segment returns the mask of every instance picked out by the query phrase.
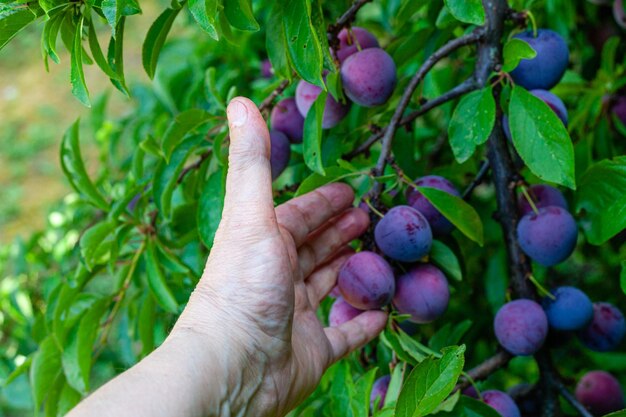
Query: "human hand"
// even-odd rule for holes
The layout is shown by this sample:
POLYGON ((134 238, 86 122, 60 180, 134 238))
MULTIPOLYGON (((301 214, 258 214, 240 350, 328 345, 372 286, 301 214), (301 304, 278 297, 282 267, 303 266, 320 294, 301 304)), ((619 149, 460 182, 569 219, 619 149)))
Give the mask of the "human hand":
MULTIPOLYGON (((337 328, 324 328, 317 318, 316 309, 335 284, 338 270, 351 252, 347 244, 365 231, 369 223, 368 217, 361 209, 351 208, 354 197, 352 190, 345 184, 331 184, 274 208, 271 184, 269 134, 264 120, 254 104, 246 98, 235 98, 227 110, 230 127, 230 153, 225 202, 221 222, 203 276, 173 332, 172 338, 196 337, 221 341, 221 350, 227 349, 233 352, 224 365, 230 375, 228 396, 236 402, 231 407, 245 407, 247 415, 284 415, 313 391, 327 367, 348 353, 373 339, 385 326, 387 315, 381 311, 368 311, 337 328)), ((199 353, 196 359, 214 361, 216 357, 199 353)))

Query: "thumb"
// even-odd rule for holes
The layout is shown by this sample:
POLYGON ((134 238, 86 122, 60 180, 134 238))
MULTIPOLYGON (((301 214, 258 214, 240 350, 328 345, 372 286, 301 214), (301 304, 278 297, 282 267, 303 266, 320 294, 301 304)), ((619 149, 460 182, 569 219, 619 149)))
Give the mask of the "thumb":
POLYGON ((256 106, 251 100, 243 97, 236 97, 228 105, 227 112, 230 134, 229 161, 224 208, 224 218, 239 224, 243 223, 271 227, 276 224, 272 192, 272 185, 270 158, 270 139, 266 123, 256 106))

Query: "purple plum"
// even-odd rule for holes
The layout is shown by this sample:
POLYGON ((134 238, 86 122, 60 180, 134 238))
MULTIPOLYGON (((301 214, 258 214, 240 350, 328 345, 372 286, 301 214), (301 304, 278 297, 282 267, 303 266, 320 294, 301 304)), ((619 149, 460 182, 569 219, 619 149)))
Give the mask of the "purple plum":
POLYGON ((539 304, 531 300, 525 299, 519 299, 510 302, 501 307, 496 316, 494 322, 495 335, 501 346, 514 355, 525 356, 532 355, 540 349, 546 338, 548 331, 548 321, 545 313, 539 304))
MULTIPOLYGON (((550 206, 556 206, 568 210, 568 205, 562 193, 556 188, 546 184, 537 184, 532 186, 527 190, 537 209, 544 208, 550 206)), ((532 207, 524 195, 521 192, 518 198, 518 205, 519 211, 522 216, 527 214, 533 211, 532 207)))
MULTIPOLYGON (((417 190, 410 188, 407 194, 407 198, 409 205, 418 210, 427 220, 434 235, 442 235, 450 233, 455 227, 424 197, 422 193, 417 190)), ((460 198, 460 194, 453 184, 444 177, 433 175, 429 175, 420 178, 415 181, 415 185, 425 187, 435 188, 446 192, 460 198)))
POLYGON ((393 298, 393 306, 402 314, 410 314, 411 318, 408 320, 418 323, 428 323, 433 321, 439 317, 446 311, 449 300, 449 291, 447 279, 443 273, 437 268, 430 264, 418 264, 411 268, 408 272, 397 277, 396 284, 396 292, 393 298))
POLYGON ((626 96, 621 96, 614 100, 615 101, 612 107, 612 112, 623 125, 626 126, 626 96))
POLYGON ((606 414, 621 410, 625 407, 624 395, 621 387, 616 378, 607 372, 597 370, 595 371, 590 371, 581 378, 576 386, 575 395, 578 401, 582 404, 593 414, 597 416, 602 416, 606 414))
POLYGON ((347 96, 354 102, 365 107, 375 107, 386 103, 392 95, 397 83, 396 67, 394 62, 390 55, 380 48, 369 48, 355 53, 347 58, 341 67, 341 75, 344 89, 347 96))
POLYGON ((370 408, 372 409, 374 408, 376 399, 380 398, 378 407, 380 410, 383 406, 388 389, 391 378, 390 374, 377 379, 373 384, 370 396, 370 408))
POLYGON ((593 304, 593 318, 590 324, 578 333, 578 335, 583 344, 593 351, 604 352, 614 350, 621 342, 626 332, 626 323, 622 312, 612 304, 604 302, 598 302, 593 304))
POLYGON ((400 205, 393 208, 387 212, 383 218, 377 224, 375 228, 375 240, 378 247, 384 254, 393 259, 403 262, 414 262, 420 259, 430 252, 432 244, 432 233, 429 224, 423 215, 415 209, 409 206, 400 205))
POLYGON ((262 61, 261 66, 261 74, 263 78, 272 78, 273 74, 273 69, 271 63, 269 59, 266 59, 262 61))
POLYGON ((483 399, 485 403, 494 409, 500 414, 504 417, 521 417, 521 413, 519 409, 512 398, 507 394, 501 391, 495 390, 489 390, 482 393, 483 399))
POLYGON ((563 286, 550 291, 554 298, 544 297, 542 301, 542 305, 546 314, 550 326, 555 329, 565 331, 577 330, 588 325, 593 317, 593 304, 587 295, 582 291, 577 288, 569 286, 563 286))
POLYGON ((336 299, 336 300, 331 307, 329 314, 329 325, 332 327, 337 327, 351 320, 356 317, 364 311, 362 310, 356 309, 347 302, 341 297, 336 299))
POLYGON ((615 20, 619 26, 626 29, 626 14, 624 11, 624 7, 623 0, 615 0, 613 6, 613 13, 615 20))
POLYGON ((352 306, 362 310, 367 310, 378 309, 388 304, 391 300, 395 291, 395 281, 393 271, 387 261, 380 256, 372 252, 367 251, 363 251, 351 256, 344 264, 339 271, 338 280, 338 284, 342 297, 352 306))
POLYGON ((522 217, 517 228, 517 234, 520 246, 524 253, 538 263, 545 266, 553 266, 567 259, 575 249, 578 233, 577 225, 571 214, 561 207, 553 206, 538 209, 538 213, 531 212, 522 217))
POLYGON ((536 51, 536 56, 531 59, 522 59, 519 65, 510 73, 515 83, 529 90, 541 89, 545 90, 549 90, 559 82, 564 74, 569 62, 569 51, 566 41, 557 33, 548 29, 538 29, 536 38, 533 31, 527 31, 515 35, 514 38, 527 42, 536 51))
POLYGON ((288 164, 291 152, 290 143, 286 135, 279 131, 273 130, 270 133, 271 146, 270 161, 272 175, 272 179, 275 179, 284 171, 288 164))
MULTIPOLYGON (((297 85, 295 98, 297 107, 301 115, 305 118, 309 110, 319 95, 322 89, 319 87, 302 80, 297 85)), ((325 107, 323 115, 322 128, 329 129, 337 125, 347 114, 350 108, 350 104, 343 104, 338 102, 328 93, 325 103, 325 107)))
POLYGON ((272 129, 280 131, 284 133, 289 138, 292 143, 302 143, 304 119, 298 110, 296 103, 294 98, 286 98, 277 103, 271 112, 270 121, 272 129))

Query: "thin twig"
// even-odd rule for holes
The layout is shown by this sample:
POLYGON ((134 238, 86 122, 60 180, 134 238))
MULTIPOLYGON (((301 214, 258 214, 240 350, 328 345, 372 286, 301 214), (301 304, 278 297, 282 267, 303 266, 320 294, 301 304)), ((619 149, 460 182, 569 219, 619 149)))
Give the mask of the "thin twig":
POLYGON ((471 380, 476 381, 484 380, 496 371, 507 365, 513 356, 505 351, 500 351, 480 364, 468 371, 467 374, 472 380, 465 377, 461 377, 455 388, 455 391, 464 389, 471 385, 471 380))
POLYGON ((345 27, 352 23, 354 20, 358 11, 367 3, 373 0, 356 0, 346 12, 333 24, 329 25, 327 32, 328 32, 329 41, 332 41, 332 37, 336 37, 339 32, 345 27))
POLYGON ((467 187, 462 194, 462 199, 468 199, 476 188, 477 186, 481 184, 489 171, 490 167, 488 158, 482 162, 482 163, 478 172, 475 176, 473 180, 467 187))
POLYGON ((556 384, 557 389, 562 397, 568 402, 569 402, 572 407, 576 409, 579 414, 584 417, 593 417, 593 415, 575 398, 563 384, 561 381, 557 381, 556 384))
POLYGON ((287 88, 290 83, 289 79, 285 79, 263 100, 259 106, 259 111, 267 118, 267 113, 271 109, 274 99, 283 93, 283 91, 287 88))

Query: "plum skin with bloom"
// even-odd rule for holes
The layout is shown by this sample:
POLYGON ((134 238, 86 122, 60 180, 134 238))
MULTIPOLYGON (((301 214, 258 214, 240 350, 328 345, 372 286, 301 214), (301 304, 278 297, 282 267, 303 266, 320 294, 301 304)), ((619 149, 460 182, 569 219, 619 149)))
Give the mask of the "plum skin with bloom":
POLYGON ((369 48, 358 52, 348 57, 342 65, 340 71, 344 90, 349 99, 364 107, 373 107, 381 105, 387 102, 393 93, 397 82, 396 67, 394 62, 390 55, 380 48, 369 48))
MULTIPOLYGON (((296 93, 295 97, 296 105, 303 118, 305 118, 308 112, 323 89, 306 81, 301 80, 296 87, 296 93)), ((328 94, 325 102, 325 106, 323 114, 322 128, 329 129, 340 123, 347 114, 350 108, 349 104, 343 104, 335 100, 330 93, 328 94)))
POLYGON ((577 288, 569 286, 562 286, 551 291, 552 295, 555 299, 546 296, 542 300, 542 305, 546 314, 550 326, 555 329, 565 331, 577 330, 589 324, 593 317, 594 311, 592 302, 586 294, 577 288))
POLYGON ((338 279, 338 284, 341 295, 346 301, 354 307, 363 310, 378 309, 390 303, 395 291, 395 281, 393 271, 385 259, 375 253, 367 251, 362 251, 350 257, 342 266, 339 272, 338 279))
MULTIPOLYGON (((546 184, 534 184, 527 190, 535 206, 538 209, 544 208, 550 206, 556 206, 568 210, 568 205, 566 200, 561 191, 556 188, 546 184)), ((525 215, 533 211, 532 207, 524 195, 520 194, 518 198, 518 208, 521 215, 525 215)))
POLYGON ((272 110, 270 117, 270 123, 273 130, 277 130, 283 132, 289 139, 293 143, 302 143, 304 120, 298 109, 294 98, 286 98, 277 103, 272 110))
POLYGON ((420 259, 430 252, 432 244, 432 233, 429 224, 423 215, 415 209, 409 206, 402 205, 394 207, 386 213, 384 217, 377 223, 374 233, 377 246, 384 254, 393 259, 403 262, 414 262, 420 259))
POLYGON ((485 403, 494 409, 500 414, 504 417, 521 417, 521 413, 518 407, 512 398, 507 394, 501 391, 495 390, 487 390, 482 393, 482 396, 485 403))
POLYGON ((444 274, 436 267, 430 264, 419 264, 412 267, 408 272, 397 277, 396 282, 396 290, 393 300, 394 307, 402 314, 411 314, 409 320, 416 323, 428 323, 433 321, 439 317, 446 311, 448 304, 450 295, 448 286, 448 282, 444 274))
POLYGON ((538 209, 538 213, 531 212, 522 217, 517 227, 517 235, 520 246, 524 253, 538 263, 544 266, 553 266, 567 259, 575 249, 578 235, 578 229, 575 221, 571 214, 562 208, 554 205, 538 209))
POLYGON ((531 300, 525 299, 519 299, 510 302, 501 307, 494 320, 494 329, 496 337, 501 346, 512 354, 520 356, 528 356, 533 354, 539 350, 545 341, 548 331, 548 320, 545 313, 539 304, 531 300))
POLYGON ((270 134, 271 149, 270 154, 270 161, 272 177, 273 180, 277 178, 285 169, 288 165, 291 153, 290 143, 286 135, 280 131, 272 130, 270 134))
POLYGON ((604 352, 613 350, 620 344, 626 333, 626 323, 622 312, 612 304, 604 302, 597 302, 593 304, 593 318, 590 324, 585 328, 579 331, 578 335, 583 344, 593 351, 604 352))
POLYGON ((342 298, 338 297, 332 305, 329 314, 329 326, 333 327, 337 327, 351 320, 361 314, 363 311, 356 308, 351 305, 342 298))
POLYGON ((335 52, 340 63, 344 62, 348 57, 354 54, 360 50, 371 48, 379 48, 379 43, 375 36, 364 28, 353 26, 350 31, 346 28, 344 28, 338 33, 339 46, 335 52))
MULTIPOLYGON (((410 188, 407 194, 407 198, 409 205, 418 210, 427 220, 434 235, 444 235, 449 233, 454 229, 454 225, 441 214, 426 198, 422 193, 417 190, 410 188)), ((450 181, 443 177, 435 175, 429 175, 416 179, 415 186, 430 187, 443 191, 455 196, 460 197, 460 193, 450 181)))
POLYGON ((621 386, 615 377, 604 371, 595 370, 597 371, 590 371, 581 378, 578 383, 575 390, 575 395, 578 401, 582 404, 593 414, 600 416, 623 409, 625 406, 624 395, 621 386))
POLYGON ((566 41, 557 33, 548 29, 538 29, 536 38, 533 31, 526 31, 515 35, 514 38, 527 42, 536 51, 536 57, 529 59, 522 59, 519 64, 511 73, 511 75, 515 83, 529 90, 541 89, 545 90, 549 90, 557 84, 561 79, 567 68, 569 61, 569 51, 566 41))

